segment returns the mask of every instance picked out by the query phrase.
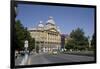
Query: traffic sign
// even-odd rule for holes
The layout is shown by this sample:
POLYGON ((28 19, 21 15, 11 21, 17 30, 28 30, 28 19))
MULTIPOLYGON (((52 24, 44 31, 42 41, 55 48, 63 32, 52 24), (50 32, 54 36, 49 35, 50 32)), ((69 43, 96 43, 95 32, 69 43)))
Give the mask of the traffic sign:
POLYGON ((28 40, 25 40, 24 47, 27 48, 28 48, 28 40))

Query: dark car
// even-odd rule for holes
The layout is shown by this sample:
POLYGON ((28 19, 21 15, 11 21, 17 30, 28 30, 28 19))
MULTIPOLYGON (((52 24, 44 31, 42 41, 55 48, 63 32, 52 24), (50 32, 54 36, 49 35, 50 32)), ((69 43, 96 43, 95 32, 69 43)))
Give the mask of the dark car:
POLYGON ((25 51, 20 51, 20 55, 23 56, 25 55, 25 51))

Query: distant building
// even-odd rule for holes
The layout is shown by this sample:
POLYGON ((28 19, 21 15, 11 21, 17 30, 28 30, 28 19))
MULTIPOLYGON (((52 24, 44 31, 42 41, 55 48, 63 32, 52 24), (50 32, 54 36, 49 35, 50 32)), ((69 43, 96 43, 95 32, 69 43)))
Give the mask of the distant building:
POLYGON ((65 34, 61 34, 61 50, 63 51, 65 48, 66 43, 67 45, 68 40, 70 40, 71 39, 69 35, 65 34))
POLYGON ((43 23, 41 20, 38 25, 39 26, 37 26, 33 28, 28 29, 30 33, 32 38, 35 38, 35 42, 36 46, 35 44, 36 48, 38 45, 39 49, 39 52, 52 52, 54 48, 55 49, 60 49, 61 45, 61 40, 60 31, 58 27, 56 25, 54 19, 53 21, 53 17, 50 16, 48 20, 47 19, 46 23, 43 23))

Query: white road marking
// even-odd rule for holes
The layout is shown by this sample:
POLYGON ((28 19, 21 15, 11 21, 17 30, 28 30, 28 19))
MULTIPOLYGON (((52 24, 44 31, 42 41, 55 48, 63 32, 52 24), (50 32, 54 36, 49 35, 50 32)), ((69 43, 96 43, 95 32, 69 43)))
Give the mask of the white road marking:
POLYGON ((31 63, 31 58, 29 58, 28 61, 28 65, 32 64, 31 63))

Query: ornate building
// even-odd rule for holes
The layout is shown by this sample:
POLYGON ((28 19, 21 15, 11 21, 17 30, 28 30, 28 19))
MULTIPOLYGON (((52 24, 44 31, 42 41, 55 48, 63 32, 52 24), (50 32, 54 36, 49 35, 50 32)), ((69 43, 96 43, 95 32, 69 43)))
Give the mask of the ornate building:
POLYGON ((54 48, 55 49, 58 49, 56 50, 60 49, 61 45, 61 40, 60 31, 58 27, 56 25, 54 19, 53 21, 53 17, 50 16, 46 23, 44 25, 42 21, 40 21, 37 27, 29 29, 29 31, 31 35, 32 38, 35 38, 35 45, 36 43, 35 48, 38 47, 39 47, 39 52, 52 52, 54 48))

